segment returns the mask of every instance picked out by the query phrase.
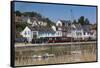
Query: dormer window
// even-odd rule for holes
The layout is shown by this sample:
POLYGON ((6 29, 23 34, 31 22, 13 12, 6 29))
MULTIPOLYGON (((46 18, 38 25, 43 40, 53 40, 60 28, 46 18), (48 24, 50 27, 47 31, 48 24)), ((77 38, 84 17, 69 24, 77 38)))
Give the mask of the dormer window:
POLYGON ((85 31, 84 34, 85 36, 85 31))
POLYGON ((59 22, 58 25, 59 26, 61 26, 59 22))
POLYGON ((27 34, 26 30, 24 34, 27 35, 27 34))
POLYGON ((62 23, 63 26, 65 26, 65 23, 62 23))
POLYGON ((28 31, 28 36, 30 33, 30 31, 28 31))

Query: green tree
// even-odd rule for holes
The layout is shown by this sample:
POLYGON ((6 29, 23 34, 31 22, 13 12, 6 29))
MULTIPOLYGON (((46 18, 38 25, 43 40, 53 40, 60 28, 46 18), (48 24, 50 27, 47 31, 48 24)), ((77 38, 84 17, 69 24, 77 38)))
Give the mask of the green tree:
POLYGON ((87 25, 91 23, 89 22, 88 18, 85 19, 85 24, 87 24, 87 25))
POLYGON ((72 22, 76 24, 78 22, 75 20, 72 22))
POLYGON ((17 11, 15 12, 16 16, 21 16, 23 14, 19 11, 17 11))
POLYGON ((78 24, 79 22, 82 26, 83 25, 85 24, 85 20, 84 16, 81 16, 78 20, 78 24))
POLYGON ((20 32, 29 24, 25 22, 21 23, 16 22, 16 29, 19 33, 20 32))
POLYGON ((41 18, 42 16, 42 15, 38 13, 33 11, 34 12, 24 12, 23 15, 25 16, 34 17, 41 18))
POLYGON ((54 21, 53 23, 49 18, 44 18, 43 21, 47 22, 47 26, 50 27, 53 25, 55 25, 54 21))

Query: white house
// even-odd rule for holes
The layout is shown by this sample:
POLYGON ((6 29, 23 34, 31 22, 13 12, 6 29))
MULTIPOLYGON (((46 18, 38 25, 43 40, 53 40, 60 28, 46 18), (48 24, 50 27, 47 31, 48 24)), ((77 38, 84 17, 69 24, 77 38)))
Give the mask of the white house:
POLYGON ((45 22, 36 18, 32 17, 34 18, 29 18, 27 19, 27 23, 32 25, 33 27, 36 26, 40 25, 43 26, 47 26, 47 22, 45 22))
POLYGON ((56 26, 52 25, 54 26, 48 28, 46 25, 47 25, 45 21, 45 25, 44 23, 43 25, 44 22, 42 21, 32 20, 28 19, 27 22, 32 25, 28 26, 26 26, 24 30, 20 33, 24 38, 27 38, 28 42, 31 42, 33 38, 49 37, 73 37, 75 39, 83 39, 83 40, 90 37, 92 38, 96 38, 96 32, 94 31, 92 31, 92 35, 90 31, 91 31, 90 29, 90 25, 85 25, 75 24, 71 24, 70 21, 60 20, 56 23, 56 26))
POLYGON ((80 24, 71 24, 69 27, 68 34, 67 32, 67 37, 73 37, 75 39, 81 39, 83 36, 83 29, 82 29, 80 24))
MULTIPOLYGON (((91 25, 85 25, 75 24, 71 24, 71 22, 69 21, 64 20, 60 20, 56 23, 57 31, 61 31, 61 35, 64 36, 69 37, 73 37, 75 39, 83 39, 83 40, 88 38, 91 37, 90 29, 91 31, 90 26, 91 25)), ((92 37, 94 37, 93 34, 92 37)))
POLYGON ((96 40, 97 36, 97 34, 96 30, 91 30, 91 38, 96 40))
POLYGON ((70 21, 62 20, 60 20, 56 22, 56 26, 68 26, 70 23, 70 21))
POLYGON ((55 29, 54 25, 53 28, 49 28, 45 27, 41 26, 43 27, 36 27, 38 26, 34 27, 30 26, 26 26, 24 30, 20 33, 24 38, 27 38, 28 42, 31 42, 33 38, 37 38, 46 37, 54 37, 62 35, 61 34, 61 32, 59 31, 56 32, 54 31, 55 29))
POLYGON ((82 26, 83 33, 82 37, 83 39, 87 39, 91 38, 91 25, 82 25, 81 28, 82 26))
POLYGON ((27 27, 25 27, 25 29, 21 32, 19 33, 25 38, 27 38, 28 42, 32 42, 31 41, 33 37, 33 34, 31 30, 27 27))
POLYGON ((62 22, 59 20, 58 22, 57 20, 56 26, 62 26, 62 22))
POLYGON ((58 31, 61 31, 61 35, 63 36, 70 37, 76 38, 74 39, 81 38, 82 37, 83 31, 80 24, 71 24, 71 22, 69 21, 63 20, 59 20, 56 24, 56 25, 58 29, 58 31))
POLYGON ((68 28, 67 27, 69 26, 70 22, 65 20, 60 20, 56 22, 56 34, 60 34, 58 35, 62 37, 63 36, 67 36, 68 32, 68 28))

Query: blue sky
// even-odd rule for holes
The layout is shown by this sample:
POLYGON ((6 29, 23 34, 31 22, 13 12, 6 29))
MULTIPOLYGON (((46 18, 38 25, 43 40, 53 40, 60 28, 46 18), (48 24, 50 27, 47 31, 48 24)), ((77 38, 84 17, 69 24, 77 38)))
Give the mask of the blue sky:
POLYGON ((71 9, 72 11, 73 19, 77 19, 81 16, 85 16, 83 17, 88 18, 91 23, 95 23, 96 21, 96 7, 81 6, 77 6, 67 5, 63 5, 51 4, 47 4, 33 3, 19 2, 15 2, 15 11, 18 10, 22 12, 26 12, 35 11, 41 14, 45 17, 47 17, 51 20, 55 22, 56 22, 61 19, 62 20, 71 20, 71 9))

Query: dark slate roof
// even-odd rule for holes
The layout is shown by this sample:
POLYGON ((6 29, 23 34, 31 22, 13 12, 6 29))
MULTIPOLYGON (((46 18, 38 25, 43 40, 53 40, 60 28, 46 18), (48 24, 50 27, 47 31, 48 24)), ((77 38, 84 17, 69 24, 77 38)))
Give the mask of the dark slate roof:
POLYGON ((38 21, 36 22, 40 21, 44 21, 40 18, 34 17, 29 17, 31 22, 38 21))
POLYGON ((74 28, 78 30, 82 29, 82 28, 81 24, 74 24, 76 28, 74 28))
POLYGON ((56 27, 56 31, 57 29, 59 32, 58 28, 59 28, 63 29, 61 31, 66 32, 67 32, 71 30, 71 26, 63 26, 61 27, 56 27))
POLYGON ((31 27, 33 26, 28 26, 32 31, 36 31, 43 32, 56 32, 51 28, 43 26, 37 26, 31 27))
POLYGON ((63 26, 67 24, 68 25, 70 25, 70 21, 63 20, 59 20, 61 21, 63 26))
POLYGON ((67 26, 61 26, 59 27, 58 25, 57 29, 58 31, 58 28, 61 28, 63 32, 64 31, 68 32, 72 29, 73 30, 78 30, 82 29, 81 25, 79 24, 74 24, 76 28, 70 26, 72 25, 70 24, 67 26))
POLYGON ((22 15, 21 18, 23 22, 27 22, 28 17, 22 15))
POLYGON ((91 25, 82 25, 82 29, 85 31, 90 32, 91 28, 91 25))
POLYGON ((63 20, 59 20, 63 23, 71 23, 69 21, 63 20))
POLYGON ((83 31, 90 32, 91 28, 91 25, 84 25, 78 24, 74 24, 76 28, 71 27, 71 25, 67 26, 64 26, 60 27, 62 26, 58 27, 57 28, 58 31, 58 28, 61 28, 63 32, 64 31, 69 32, 72 28, 72 30, 76 29, 74 30, 78 30, 82 29, 83 31))

